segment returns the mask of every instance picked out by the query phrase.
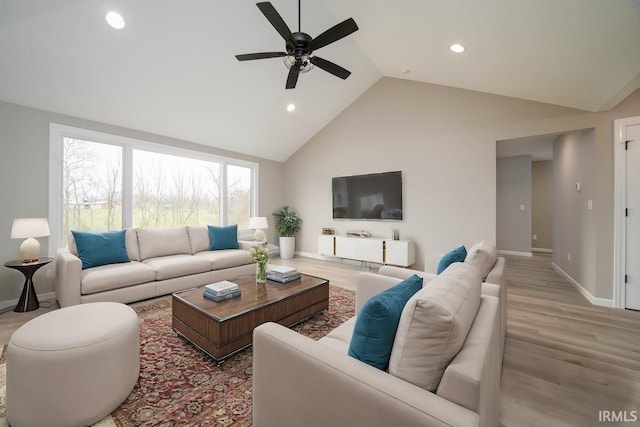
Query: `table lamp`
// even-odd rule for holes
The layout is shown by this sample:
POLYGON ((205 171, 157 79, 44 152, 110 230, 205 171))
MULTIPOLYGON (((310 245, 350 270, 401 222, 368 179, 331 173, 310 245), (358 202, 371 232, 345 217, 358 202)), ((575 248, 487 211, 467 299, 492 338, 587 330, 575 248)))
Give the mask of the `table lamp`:
POLYGON ((25 239, 20 246, 20 256, 24 263, 39 261, 40 256, 40 244, 35 237, 40 237, 49 236, 50 234, 47 218, 18 218, 13 221, 11 236, 12 239, 26 238, 25 239))
POLYGON ((267 235, 263 230, 268 228, 267 217, 250 217, 249 222, 248 228, 255 229, 254 239, 263 243, 267 243, 267 235))

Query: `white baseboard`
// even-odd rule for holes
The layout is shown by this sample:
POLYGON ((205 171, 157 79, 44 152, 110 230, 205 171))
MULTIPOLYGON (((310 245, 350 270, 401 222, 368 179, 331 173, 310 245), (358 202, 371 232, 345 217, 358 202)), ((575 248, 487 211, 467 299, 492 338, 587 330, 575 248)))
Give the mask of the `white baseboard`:
POLYGON ((599 298, 594 296, 586 289, 555 263, 552 263, 553 268, 573 285, 591 304, 600 306, 609 307, 615 308, 614 299, 609 299, 599 298))
MULTIPOLYGON (((12 308, 16 306, 19 302, 19 298, 16 299, 0 301, 0 312, 5 312, 8 308, 12 308)), ((37 294, 37 296, 39 301, 43 301, 53 299, 56 297, 55 292, 50 292, 46 293, 37 294)))
POLYGON ((308 258, 323 260, 327 259, 326 258, 325 256, 315 253, 311 253, 302 251, 299 251, 295 252, 295 256, 296 255, 308 258))
POLYGON ((532 252, 538 252, 549 253, 553 253, 553 251, 552 249, 542 248, 532 248, 532 252))
POLYGON ((501 250, 497 250, 498 253, 502 255, 522 256, 523 257, 531 257, 534 255, 530 252, 525 252, 511 251, 501 250))

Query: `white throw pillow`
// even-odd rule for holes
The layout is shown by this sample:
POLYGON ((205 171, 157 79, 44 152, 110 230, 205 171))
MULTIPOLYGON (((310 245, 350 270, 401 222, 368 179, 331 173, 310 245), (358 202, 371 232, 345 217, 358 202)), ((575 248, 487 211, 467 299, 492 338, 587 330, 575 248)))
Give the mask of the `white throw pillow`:
POLYGON ((436 390, 447 366, 462 346, 475 317, 480 303, 481 278, 477 269, 464 263, 454 263, 438 277, 427 284, 408 301, 403 310, 396 334, 390 358, 389 373, 430 391, 436 390))
POLYGON ((465 259, 465 263, 472 265, 477 268, 480 273, 483 280, 485 279, 497 261, 497 251, 494 245, 482 241, 482 242, 477 243, 470 248, 465 259))

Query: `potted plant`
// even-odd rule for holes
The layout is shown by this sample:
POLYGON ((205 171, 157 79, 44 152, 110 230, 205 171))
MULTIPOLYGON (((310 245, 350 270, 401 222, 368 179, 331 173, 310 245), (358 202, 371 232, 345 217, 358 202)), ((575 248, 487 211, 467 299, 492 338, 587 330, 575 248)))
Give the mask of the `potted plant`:
POLYGON ((285 206, 278 212, 274 214, 277 218, 276 228, 280 236, 279 240, 280 248, 280 255, 282 259, 289 259, 293 258, 295 247, 295 235, 300 229, 302 220, 297 216, 295 212, 290 209, 289 206, 285 206))

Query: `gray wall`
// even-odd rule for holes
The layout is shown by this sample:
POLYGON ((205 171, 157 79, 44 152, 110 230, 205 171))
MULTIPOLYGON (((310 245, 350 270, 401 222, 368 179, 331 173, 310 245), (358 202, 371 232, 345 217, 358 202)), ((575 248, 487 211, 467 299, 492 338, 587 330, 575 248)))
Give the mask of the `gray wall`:
POLYGON ((497 158, 496 163, 496 244, 497 250, 526 254, 531 254, 531 242, 532 212, 531 208, 532 190, 531 155, 497 158))
POLYGON ((536 234, 537 240, 531 240, 531 245, 533 249, 553 250, 553 228, 552 224, 553 212, 553 161, 532 161, 532 235, 536 234))
POLYGON ((338 233, 363 228, 378 236, 389 236, 389 228, 399 228, 401 237, 417 243, 417 268, 422 268, 426 253, 439 253, 462 243, 469 244, 481 239, 496 241, 496 141, 591 128, 595 128, 595 178, 594 213, 596 226, 591 237, 599 243, 583 262, 594 266, 596 272, 590 287, 598 298, 613 298, 613 119, 640 115, 640 89, 610 111, 595 113, 465 90, 385 77, 380 80, 339 115, 285 163, 285 192, 287 201, 303 217, 303 227, 297 238, 297 251, 316 254, 321 227, 334 227, 338 233), (334 221, 331 217, 331 176, 402 169, 405 178, 404 188, 406 219, 400 223, 348 221, 334 221))
POLYGON ((376 236, 387 237, 391 228, 399 228, 401 238, 416 241, 416 268, 423 269, 425 257, 444 252, 462 244, 469 245, 481 240, 496 242, 496 141, 528 133, 522 123, 583 114, 578 110, 458 89, 391 78, 383 78, 373 86, 289 159, 285 164, 285 192, 289 201, 304 220, 297 242, 297 251, 313 254, 318 252, 318 237, 322 227, 334 227, 339 235, 354 229, 366 229, 376 236), (331 213, 331 176, 401 170, 403 174, 405 220, 398 222, 333 220, 331 213), (519 132, 511 132, 509 124, 518 124, 519 132))
MULTIPOLYGON (((269 241, 277 242, 272 213, 282 205, 283 165, 279 163, 165 137, 29 108, 7 103, 0 102, 0 146, 2 150, 0 158, 0 182, 3 182, 1 197, 3 207, 0 211, 0 259, 5 261, 17 258, 20 240, 10 240, 10 234, 13 219, 21 217, 48 217, 48 192, 49 126, 51 122, 163 144, 252 161, 259 163, 259 191, 258 214, 268 217, 270 227, 268 231, 269 241)), ((0 308, 7 306, 7 301, 19 298, 24 279, 20 272, 2 267, 0 271, 0 308)), ((53 265, 51 264, 37 271, 34 280, 38 294, 53 292, 53 265)), ((49 244, 46 238, 39 238, 44 255, 54 256, 46 253, 49 244)))
MULTIPOLYGON (((597 203, 595 199, 596 192, 595 155, 595 133, 592 129, 560 135, 554 142, 553 183, 553 203, 554 207, 553 226, 553 262, 593 295, 596 296, 596 225, 595 210, 605 208, 597 203), (593 210, 588 210, 587 206, 588 200, 593 200, 593 210), (580 183, 580 190, 576 189, 576 183, 580 183)), ((612 287, 611 277, 609 283, 612 287)))
MULTIPOLYGON (((583 254, 583 265, 592 265, 596 273, 587 287, 597 298, 613 298, 613 120, 640 115, 640 89, 610 111, 595 113, 494 95, 392 78, 382 78, 285 162, 283 171, 281 164, 256 159, 260 164, 260 213, 267 216, 281 205, 290 204, 303 218, 303 228, 297 239, 298 251, 317 254, 318 236, 323 226, 333 226, 340 233, 353 229, 365 228, 380 236, 388 236, 391 228, 400 228, 401 238, 414 240, 417 245, 417 267, 421 269, 426 252, 439 253, 461 243, 469 244, 481 239, 496 241, 496 141, 591 128, 595 129, 594 229, 590 238, 599 244, 583 254), (331 219, 331 176, 402 169, 405 178, 404 195, 406 219, 400 223, 335 221, 331 219)), ((12 218, 26 216, 46 216, 48 199, 48 123, 53 122, 163 143, 194 148, 194 144, 61 115, 0 103, 0 178, 2 182, 3 209, 0 213, 0 254, 4 260, 16 258, 19 242, 9 239, 12 218)), ((18 298, 22 283, 20 273, 1 268, 0 277, 0 300, 18 298)), ((39 292, 47 292, 53 287, 44 281, 36 285, 39 292)), ((223 155, 233 155, 223 151, 199 147, 223 155)), ((274 231, 269 229, 270 240, 275 237, 274 231)))

